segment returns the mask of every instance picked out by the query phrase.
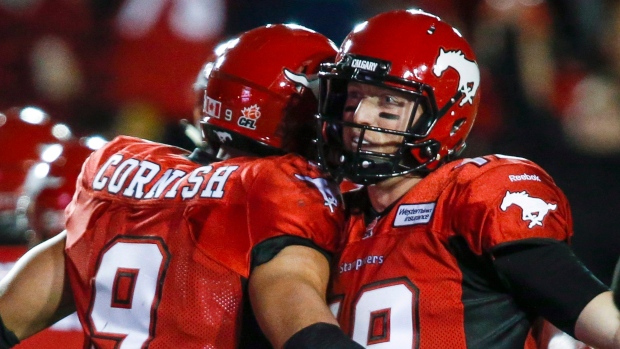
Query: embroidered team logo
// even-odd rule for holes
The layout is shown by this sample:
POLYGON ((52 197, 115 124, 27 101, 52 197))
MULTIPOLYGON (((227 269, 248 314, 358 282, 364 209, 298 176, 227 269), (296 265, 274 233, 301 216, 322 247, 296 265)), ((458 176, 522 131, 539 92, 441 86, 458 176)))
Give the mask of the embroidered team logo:
POLYGON ((303 176, 295 173, 295 177, 301 180, 311 183, 319 190, 323 197, 324 201, 324 205, 329 207, 330 212, 334 213, 334 208, 338 206, 338 201, 337 197, 334 192, 330 186, 330 182, 325 179, 320 177, 314 178, 307 176, 303 176))
POLYGON ((260 108, 257 104, 247 107, 242 110, 242 116, 238 119, 237 124, 242 127, 254 130, 256 129, 256 124, 257 120, 261 115, 260 108))
POLYGON ((548 203, 541 199, 540 198, 530 197, 526 191, 514 192, 507 191, 505 197, 504 197, 500 207, 502 211, 506 211, 511 205, 518 205, 522 210, 522 220, 530 222, 528 227, 532 228, 537 225, 542 226, 542 222, 548 212, 557 208, 557 204, 548 203))
POLYGON ((456 70, 459 75, 459 82, 458 91, 464 94, 464 95, 459 104, 461 107, 467 103, 473 104, 473 99, 477 92, 480 82, 480 74, 478 66, 474 61, 467 60, 461 50, 447 51, 440 47, 440 52, 433 68, 433 73, 440 78, 444 71, 450 67, 456 70))
POLYGON ((216 118, 220 118, 221 104, 222 103, 218 101, 207 96, 206 90, 205 92, 203 108, 203 111, 207 116, 216 118))

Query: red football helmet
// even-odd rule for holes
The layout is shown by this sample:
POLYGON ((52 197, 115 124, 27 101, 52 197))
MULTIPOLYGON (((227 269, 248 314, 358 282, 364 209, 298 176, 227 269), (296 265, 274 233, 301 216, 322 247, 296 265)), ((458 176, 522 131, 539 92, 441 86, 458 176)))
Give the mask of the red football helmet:
POLYGON ((318 81, 309 75, 318 73, 320 63, 332 61, 336 54, 336 47, 333 42, 321 34, 297 25, 277 24, 255 28, 226 43, 225 50, 216 60, 208 78, 204 104, 202 125, 204 134, 211 146, 225 145, 257 155, 262 156, 293 152, 308 156, 314 136, 314 116, 318 109, 318 101, 311 88, 318 86, 318 81))
POLYGON ((54 124, 46 113, 40 109, 33 107, 17 108, 17 107, 0 114, 0 148, 4 150, 0 152, 0 234, 5 242, 24 242, 24 232, 17 226, 15 211, 20 191, 26 177, 29 167, 38 160, 41 153, 52 144, 60 142, 71 134, 67 126, 60 124, 54 124))
POLYGON ((199 127, 202 117, 202 112, 204 108, 205 94, 205 90, 207 87, 208 79, 215 64, 217 58, 225 51, 227 41, 216 46, 208 56, 205 62, 201 67, 198 73, 195 81, 193 85, 193 90, 195 95, 194 118, 195 125, 199 127))
POLYGON ((226 46, 226 43, 221 43, 215 47, 213 51, 209 54, 205 62, 201 67, 198 73, 195 81, 193 85, 194 98, 193 119, 193 123, 190 124, 184 120, 181 121, 185 129, 185 135, 198 147, 207 148, 207 144, 205 143, 200 130, 201 126, 200 125, 203 117, 203 113, 205 97, 205 90, 207 86, 208 79, 218 56, 222 54, 226 46))
POLYGON ((40 155, 40 160, 31 166, 23 186, 17 209, 18 221, 23 224, 34 233, 32 244, 46 240, 60 233, 64 228, 64 209, 71 200, 76 186, 76 182, 84 162, 94 149, 101 146, 105 142, 100 138, 86 137, 79 140, 73 138, 67 141, 51 145, 40 155))
POLYGON ((465 140, 471 130, 477 111, 480 98, 479 86, 480 74, 473 51, 467 42, 457 30, 437 17, 420 10, 400 10, 382 13, 357 26, 343 41, 336 59, 336 63, 323 65, 320 74, 320 98, 319 117, 320 121, 319 154, 321 164, 336 177, 346 177, 357 183, 366 184, 376 183, 384 179, 409 173, 424 174, 435 169, 441 164, 459 155, 465 147, 465 140), (347 85, 350 80, 396 90, 410 94, 416 102, 410 118, 407 131, 401 132, 342 121, 344 104, 347 97, 347 85), (342 127, 359 127, 362 139, 366 131, 385 132, 404 136, 399 151, 393 153, 380 153, 361 149, 361 140, 356 151, 345 150, 342 138, 342 127), (417 107, 423 108, 423 116, 413 125, 413 121, 417 107))

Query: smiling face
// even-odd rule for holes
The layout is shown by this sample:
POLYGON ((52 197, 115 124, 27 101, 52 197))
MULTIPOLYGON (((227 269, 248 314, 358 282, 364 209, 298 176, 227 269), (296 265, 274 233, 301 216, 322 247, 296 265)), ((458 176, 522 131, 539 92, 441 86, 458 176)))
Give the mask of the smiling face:
MULTIPOLYGON (((406 131, 413 123, 409 123, 416 102, 412 96, 402 92, 357 82, 349 82, 347 90, 347 98, 344 110, 343 121, 397 131, 406 131)), ((355 151, 362 140, 362 150, 391 154, 396 152, 403 142, 403 136, 384 132, 366 131, 363 136, 363 140, 359 139, 361 135, 361 129, 353 127, 343 127, 343 140, 346 148, 351 151, 355 151)), ((422 108, 417 108, 414 123, 422 113, 422 108)))

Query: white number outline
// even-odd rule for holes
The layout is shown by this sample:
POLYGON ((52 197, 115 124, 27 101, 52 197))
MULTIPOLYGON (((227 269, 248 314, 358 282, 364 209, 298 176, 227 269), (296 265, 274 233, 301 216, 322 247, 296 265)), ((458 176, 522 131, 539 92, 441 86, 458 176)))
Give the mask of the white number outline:
MULTIPOLYGON (((362 304, 371 292, 377 293, 378 292, 392 291, 396 290, 401 292, 405 290, 410 292, 411 302, 411 349, 418 349, 420 341, 419 300, 419 289, 407 277, 401 277, 381 281, 365 285, 357 292, 355 297, 351 304, 350 326, 348 335, 365 348, 381 349, 394 348, 402 349, 401 343, 389 345, 393 339, 391 336, 394 323, 391 318, 392 308, 406 309, 399 304, 394 307, 379 306, 377 309, 368 310, 359 309, 360 303, 362 304), (371 338, 372 315, 379 311, 388 312, 388 317, 386 323, 386 338, 371 338), (368 314, 368 328, 360 334, 358 326, 356 332, 356 323, 359 319, 358 316, 364 316, 368 314), (365 337, 364 344, 360 337, 365 337)), ((340 320, 343 315, 341 307, 343 296, 339 295, 332 298, 329 307, 336 318, 340 320)), ((383 300, 388 301, 394 301, 395 299, 391 297, 384 297, 383 300)))
MULTIPOLYGON (((148 348, 155 335, 157 319, 157 310, 161 300, 163 284, 170 261, 171 256, 165 243, 161 237, 149 236, 117 236, 107 244, 100 252, 95 269, 95 275, 92 280, 92 295, 86 319, 92 338, 100 338, 106 340, 117 341, 115 348, 122 349, 124 340, 128 337, 128 333, 114 332, 105 332, 97 330, 93 318, 93 313, 96 301, 97 293, 97 277, 106 254, 120 244, 134 244, 137 246, 151 246, 155 245, 161 254, 161 259, 158 270, 153 298, 150 304, 150 309, 148 319, 148 335, 139 348, 148 348)), ((115 274, 120 270, 133 269, 122 265, 118 265, 115 274)), ((153 259, 149 259, 147 263, 153 263, 153 259)), ((117 307, 126 309, 128 307, 117 307)), ((133 293, 135 296, 135 287, 133 293)), ((110 304, 113 299, 110 298, 110 304)))

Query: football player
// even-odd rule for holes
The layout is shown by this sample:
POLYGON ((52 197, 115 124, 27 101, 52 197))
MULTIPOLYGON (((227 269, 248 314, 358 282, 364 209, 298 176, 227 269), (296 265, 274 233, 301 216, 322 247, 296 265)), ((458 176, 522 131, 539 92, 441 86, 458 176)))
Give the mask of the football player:
POLYGON ((64 230, 64 210, 70 201, 75 190, 76 182, 83 163, 94 150, 99 148, 106 142, 103 138, 96 136, 72 138, 65 141, 49 145, 41 155, 38 161, 33 164, 29 169, 18 200, 17 213, 18 226, 23 226, 29 233, 29 245, 33 246, 58 234, 64 230))
POLYGON ((152 348, 255 348, 270 347, 258 334, 250 303, 265 334, 275 348, 360 348, 342 332, 326 304, 325 294, 329 275, 329 256, 336 250, 344 218, 338 186, 323 175, 316 165, 299 155, 311 147, 317 100, 308 87, 321 62, 334 59, 336 48, 328 38, 306 28, 293 25, 268 25, 249 31, 230 42, 210 74, 205 92, 203 133, 225 161, 217 161, 215 155, 198 148, 193 154, 176 147, 120 136, 93 153, 84 163, 73 198, 66 210, 66 231, 30 250, 0 284, 0 315, 5 325, 0 327, 0 347, 7 347, 49 325, 76 309, 86 335, 85 347, 152 348), (242 154, 260 157, 236 157, 242 154))
POLYGON ((597 348, 620 348, 620 318, 608 287, 595 278, 574 255, 569 246, 573 232, 570 209, 566 197, 544 170, 526 159, 500 155, 458 159, 474 121, 480 100, 480 72, 474 53, 459 31, 435 16, 419 10, 384 12, 357 26, 344 40, 334 63, 321 70, 320 119, 321 164, 335 176, 349 179, 365 186, 344 200, 350 203, 346 245, 335 262, 328 300, 344 331, 364 347, 399 348, 532 348, 536 345, 530 330, 536 317, 543 317, 565 332, 597 348))
POLYGON ((61 142, 70 136, 69 128, 63 124, 54 123, 50 116, 44 111, 36 107, 30 106, 26 107, 13 107, 0 114, 0 147, 4 150, 0 151, 0 243, 26 243, 29 237, 22 225, 18 224, 16 210, 20 193, 30 167, 50 145, 61 142))

